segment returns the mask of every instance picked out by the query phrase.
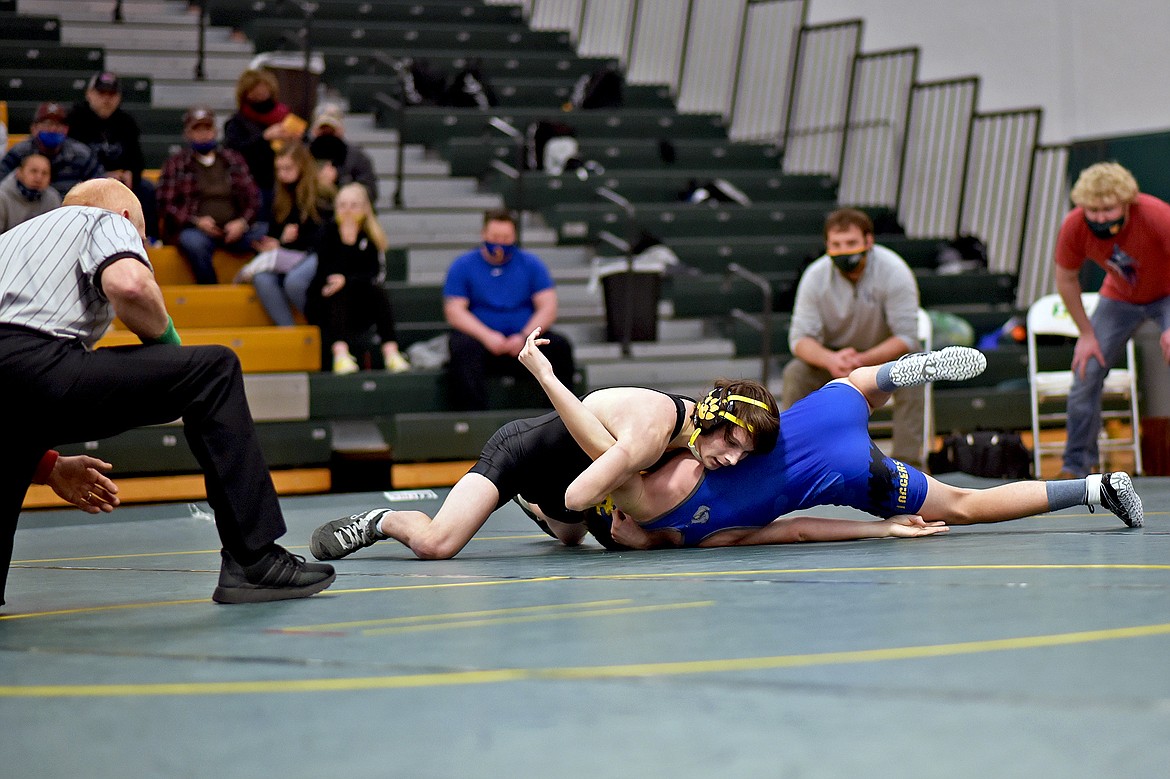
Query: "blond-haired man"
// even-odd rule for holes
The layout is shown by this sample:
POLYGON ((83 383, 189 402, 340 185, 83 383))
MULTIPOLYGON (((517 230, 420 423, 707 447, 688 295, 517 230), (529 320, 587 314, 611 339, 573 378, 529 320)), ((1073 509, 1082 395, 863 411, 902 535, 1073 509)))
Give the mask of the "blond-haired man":
POLYGON ((1068 400, 1068 433, 1060 478, 1080 478, 1097 469, 1099 458, 1097 440, 1101 422, 1102 386, 1109 369, 1120 361, 1127 341, 1146 320, 1155 320, 1161 330, 1160 345, 1165 362, 1170 365, 1170 204, 1140 191, 1132 173, 1115 162, 1102 162, 1083 170, 1070 193, 1075 207, 1065 216, 1058 236, 1055 256, 1057 289, 1080 333, 1072 360, 1073 384, 1068 400), (1106 271, 1098 305, 1090 320, 1081 302, 1080 268, 1089 260, 1106 271))

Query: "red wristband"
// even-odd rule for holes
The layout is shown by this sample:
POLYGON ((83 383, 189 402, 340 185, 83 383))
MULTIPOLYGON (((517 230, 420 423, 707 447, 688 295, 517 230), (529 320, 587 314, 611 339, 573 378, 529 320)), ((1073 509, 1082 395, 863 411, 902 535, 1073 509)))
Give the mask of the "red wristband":
POLYGON ((59 457, 59 453, 54 450, 48 450, 41 459, 31 481, 35 484, 46 484, 53 469, 59 457))

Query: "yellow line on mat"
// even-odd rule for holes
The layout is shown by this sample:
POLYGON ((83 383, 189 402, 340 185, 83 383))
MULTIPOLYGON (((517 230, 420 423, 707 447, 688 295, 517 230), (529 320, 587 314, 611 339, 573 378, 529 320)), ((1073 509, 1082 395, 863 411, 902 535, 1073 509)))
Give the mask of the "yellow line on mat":
POLYGON ((496 669, 366 677, 185 683, 78 685, 20 685, 0 686, 0 698, 134 697, 139 696, 223 695, 362 691, 530 681, 660 677, 879 662, 1021 650, 1169 635, 1170 623, 1119 628, 942 644, 807 654, 600 666, 496 669))

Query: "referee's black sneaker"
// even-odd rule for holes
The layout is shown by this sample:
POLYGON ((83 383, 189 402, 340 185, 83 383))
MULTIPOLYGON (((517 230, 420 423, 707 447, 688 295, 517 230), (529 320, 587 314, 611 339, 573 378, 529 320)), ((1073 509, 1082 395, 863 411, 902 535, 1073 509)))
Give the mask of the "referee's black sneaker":
POLYGON ((226 551, 221 551, 222 562, 218 585, 213 592, 212 600, 219 603, 255 603, 307 597, 327 588, 334 580, 336 575, 333 567, 326 564, 308 563, 301 557, 290 553, 279 545, 273 544, 271 550, 256 563, 246 566, 239 565, 226 551))

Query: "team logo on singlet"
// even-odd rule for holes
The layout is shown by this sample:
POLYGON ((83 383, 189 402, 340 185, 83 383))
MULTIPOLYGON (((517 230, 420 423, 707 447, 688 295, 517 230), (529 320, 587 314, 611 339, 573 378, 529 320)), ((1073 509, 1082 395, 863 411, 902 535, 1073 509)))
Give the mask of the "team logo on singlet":
POLYGON ((691 524, 704 524, 709 520, 710 512, 709 506, 701 505, 696 511, 692 517, 691 524))
POLYGON ((1137 279, 1137 271, 1136 262, 1133 258, 1123 251, 1119 245, 1114 244, 1111 254, 1107 262, 1109 269, 1121 277, 1130 286, 1135 286, 1137 279))

